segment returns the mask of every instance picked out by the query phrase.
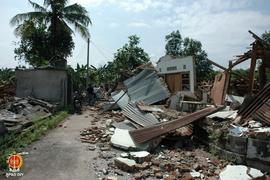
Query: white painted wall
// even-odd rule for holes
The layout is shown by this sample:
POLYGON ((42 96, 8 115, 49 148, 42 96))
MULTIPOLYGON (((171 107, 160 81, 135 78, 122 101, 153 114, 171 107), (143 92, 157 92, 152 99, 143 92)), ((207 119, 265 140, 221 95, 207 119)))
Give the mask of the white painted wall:
POLYGON ((194 59, 192 56, 182 57, 173 57, 169 55, 168 55, 161 57, 157 63, 157 68, 160 75, 170 74, 175 73, 180 73, 189 72, 190 77, 190 81, 191 91, 193 94, 195 90, 196 79, 195 72, 195 64, 194 59), (176 67, 176 69, 174 70, 167 70, 168 67, 176 67), (185 69, 184 67, 185 65, 185 69))

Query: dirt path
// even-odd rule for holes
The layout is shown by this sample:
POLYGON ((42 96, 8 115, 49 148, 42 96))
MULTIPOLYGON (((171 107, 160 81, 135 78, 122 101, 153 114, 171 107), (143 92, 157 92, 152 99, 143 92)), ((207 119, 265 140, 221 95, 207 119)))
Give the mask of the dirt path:
MULTIPOLYGON (((90 161, 93 157, 97 156, 96 152, 87 150, 87 145, 80 142, 80 131, 84 128, 89 126, 92 117, 88 117, 89 112, 85 112, 81 115, 72 115, 63 122, 61 128, 60 126, 48 132, 48 134, 43 137, 38 141, 32 143, 29 147, 25 148, 25 152, 30 153, 27 155, 25 155, 24 162, 24 166, 22 170, 24 176, 20 180, 61 180, 76 179, 80 180, 93 179, 97 179, 94 171, 91 167, 91 163, 90 161)), ((13 179, 12 177, 7 179, 13 179)))

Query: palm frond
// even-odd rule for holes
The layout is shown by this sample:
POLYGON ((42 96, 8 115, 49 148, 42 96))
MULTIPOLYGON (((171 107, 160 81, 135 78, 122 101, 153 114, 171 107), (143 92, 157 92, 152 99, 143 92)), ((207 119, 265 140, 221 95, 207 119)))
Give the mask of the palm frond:
POLYGON ((62 27, 64 28, 71 33, 74 34, 73 30, 72 30, 64 20, 61 20, 60 22, 62 27))
POLYGON ((92 24, 91 20, 88 16, 83 14, 68 13, 63 15, 64 19, 66 19, 69 23, 74 24, 72 23, 77 22, 87 27, 90 24, 92 24))
POLYGON ((82 6, 76 3, 65 7, 63 10, 64 13, 71 13, 82 14, 87 15, 88 13, 88 11, 82 6))
POLYGON ((15 36, 20 36, 21 35, 22 27, 23 29, 23 24, 21 24, 17 26, 14 31, 15 36))
POLYGON ((76 30, 80 32, 78 33, 80 33, 82 37, 86 39, 90 37, 90 34, 87 28, 81 24, 80 24, 76 22, 74 23, 75 29, 76 30))
POLYGON ((45 20, 46 16, 47 16, 47 12, 29 12, 27 13, 23 13, 15 15, 10 21, 11 26, 12 25, 16 25, 19 24, 25 20, 34 20, 41 21, 45 20))
POLYGON ((36 3, 31 1, 32 0, 28 0, 31 5, 34 9, 34 10, 42 12, 46 12, 46 8, 45 8, 40 5, 36 3))
POLYGON ((60 4, 64 7, 68 2, 68 0, 56 0, 58 1, 54 0, 44 0, 44 3, 43 3, 45 7, 53 6, 57 4, 60 4))

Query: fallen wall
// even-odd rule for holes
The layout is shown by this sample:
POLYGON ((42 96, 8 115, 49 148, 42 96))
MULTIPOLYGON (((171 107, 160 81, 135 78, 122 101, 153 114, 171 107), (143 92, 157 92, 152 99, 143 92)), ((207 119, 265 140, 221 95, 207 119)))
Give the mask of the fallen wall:
POLYGON ((59 103, 61 107, 67 105, 70 98, 71 97, 68 97, 69 92, 67 91, 70 91, 68 87, 68 76, 66 71, 64 70, 50 69, 28 69, 26 70, 16 70, 15 74, 16 80, 16 96, 21 97, 25 97, 30 96, 38 99, 42 99, 46 101, 54 103, 59 103))

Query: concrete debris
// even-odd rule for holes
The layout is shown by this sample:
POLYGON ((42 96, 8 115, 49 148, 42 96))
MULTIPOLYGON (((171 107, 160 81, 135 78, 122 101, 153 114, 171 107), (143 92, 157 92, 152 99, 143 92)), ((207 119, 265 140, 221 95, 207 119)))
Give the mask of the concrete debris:
POLYGON ((118 178, 114 176, 109 176, 104 180, 118 180, 118 178))
POLYGON ((123 158, 128 158, 129 156, 129 154, 127 153, 122 153, 119 155, 123 158))
POLYGON ((135 170, 136 161, 126 158, 119 157, 115 159, 114 162, 116 166, 120 169, 124 171, 130 172, 134 172, 135 170))
POLYGON ((150 150, 155 148, 156 147, 157 147, 161 140, 158 138, 154 140, 139 144, 134 142, 131 137, 129 133, 129 130, 120 129, 116 128, 115 131, 115 132, 111 138, 111 144, 116 147, 126 150, 150 150))
POLYGON ((26 128, 27 128, 32 125, 35 121, 44 119, 47 117, 51 116, 51 114, 54 110, 53 105, 44 101, 39 100, 32 98, 28 97, 30 98, 15 98, 14 102, 9 102, 9 106, 4 109, 0 109, 0 122, 2 122, 2 128, 4 128, 4 126, 8 130, 4 132, 12 131, 15 132, 19 132, 26 128), (43 103, 38 103, 41 102, 43 103))
POLYGON ((263 178, 264 176, 264 174, 259 170, 242 165, 227 165, 225 169, 220 173, 220 180, 230 180, 234 179, 249 180, 260 178, 263 178))
POLYGON ((196 171, 192 171, 191 173, 190 171, 190 175, 194 178, 200 178, 201 177, 201 173, 196 171))
POLYGON ((142 163, 146 161, 150 161, 151 157, 150 153, 146 151, 141 151, 137 152, 130 152, 130 158, 135 160, 136 162, 141 164, 142 163))
POLYGON ((112 125, 113 121, 112 119, 108 119, 106 122, 106 127, 110 127, 112 125))

